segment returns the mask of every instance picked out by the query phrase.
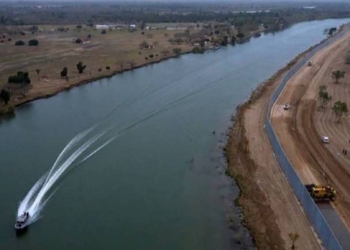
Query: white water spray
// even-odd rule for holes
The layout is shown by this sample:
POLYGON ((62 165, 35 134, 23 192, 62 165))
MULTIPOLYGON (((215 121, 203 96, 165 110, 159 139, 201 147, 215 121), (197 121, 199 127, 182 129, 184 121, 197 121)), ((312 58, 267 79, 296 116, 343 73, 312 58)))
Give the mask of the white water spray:
MULTIPOLYGON (((142 91, 144 98, 129 100, 113 109, 100 123, 78 134, 70 141, 57 158, 51 169, 40 178, 29 191, 18 207, 17 216, 21 215, 25 212, 29 212, 30 218, 27 223, 28 225, 40 219, 41 213, 45 205, 54 193, 55 186, 62 176, 75 166, 77 166, 92 156, 126 131, 137 125, 162 112, 174 105, 193 95, 200 93, 227 76, 225 76, 208 83, 204 83, 200 86, 184 86, 180 84, 175 86, 171 85, 166 85, 162 88, 146 93, 148 89, 142 91), (160 101, 157 106, 149 109, 143 106, 143 102, 148 102, 153 99, 153 95, 157 92, 162 92, 161 98, 155 101, 160 101), (169 101, 167 94, 179 88, 186 88, 188 93, 177 98, 169 101), (142 112, 135 116, 125 120, 115 119, 123 112, 130 112, 133 108, 142 112)), ((183 93, 183 91, 178 92, 183 93)))

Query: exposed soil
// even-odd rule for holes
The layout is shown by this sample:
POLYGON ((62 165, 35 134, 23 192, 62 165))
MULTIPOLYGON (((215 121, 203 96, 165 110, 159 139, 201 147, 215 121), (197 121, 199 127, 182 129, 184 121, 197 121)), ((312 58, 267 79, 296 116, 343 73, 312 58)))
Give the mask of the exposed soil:
POLYGON ((296 247, 300 247, 300 249, 322 249, 322 248, 315 235, 310 224, 302 210, 292 190, 275 159, 269 140, 264 129, 264 125, 269 99, 273 91, 279 84, 282 76, 286 71, 297 59, 279 72, 268 81, 260 86, 253 94, 250 100, 245 104, 238 108, 234 126, 231 132, 229 140, 226 149, 229 168, 229 174, 235 178, 241 190, 241 194, 238 203, 242 206, 246 225, 251 231, 257 246, 260 249, 289 249, 291 245, 289 237, 289 233, 298 233, 300 236, 296 243, 296 247))
POLYGON ((339 195, 333 205, 346 223, 347 227, 350 228, 350 174, 349 170, 350 162, 350 155, 341 154, 343 149, 350 149, 349 138, 350 140, 350 126, 348 118, 344 118, 341 123, 337 123, 331 108, 335 102, 339 100, 344 101, 349 104, 349 95, 350 87, 346 83, 350 76, 350 71, 349 66, 344 64, 344 58, 349 48, 350 34, 346 34, 345 36, 332 44, 318 53, 311 60, 315 63, 310 67, 305 65, 287 84, 284 90, 274 106, 271 114, 273 126, 286 153, 296 171, 303 183, 315 183, 324 184, 329 183, 337 189, 339 195), (318 89, 320 85, 326 85, 328 92, 332 95, 332 100, 324 110, 317 107, 321 104, 317 101, 318 89), (347 75, 345 79, 342 79, 340 84, 335 84, 331 77, 333 70, 345 70, 347 75), (330 137, 330 144, 326 145, 322 143, 321 138, 322 134, 330 137), (285 111, 280 108, 285 103, 291 103, 291 110, 285 111))
POLYGON ((61 32, 57 31, 57 27, 51 26, 40 26, 40 31, 34 34, 28 33, 24 36, 19 34, 11 35, 7 35, 6 39, 11 38, 12 40, 0 44, 0 69, 2 73, 0 76, 0 88, 7 88, 11 90, 13 84, 6 84, 9 76, 17 73, 17 71, 28 71, 31 81, 30 87, 23 91, 23 88, 18 91, 13 91, 9 106, 4 106, 0 100, 0 114, 14 109, 9 107, 17 106, 30 101, 51 96, 60 92, 85 83, 94 81, 98 79, 108 77, 131 69, 158 62, 171 57, 177 56, 173 51, 174 48, 181 48, 181 53, 187 53, 192 51, 193 46, 189 44, 174 45, 167 41, 174 34, 179 31, 157 30, 148 31, 143 35, 141 31, 133 32, 129 32, 125 30, 119 30, 107 31, 107 34, 103 35, 100 30, 95 30, 88 27, 81 29, 77 29, 73 26, 70 26, 70 30, 66 32, 61 32), (38 46, 15 46, 14 42, 18 40, 22 40, 26 42, 31 39, 36 39, 40 42, 38 46), (80 61, 87 65, 86 69, 83 74, 79 74, 75 65, 80 61), (69 80, 63 79, 59 76, 63 67, 67 67, 69 80), (77 38, 86 39, 88 35, 92 37, 84 44, 77 44, 72 41, 77 38), (151 45, 154 44, 153 49, 140 49, 140 44, 144 41, 151 45), (167 49, 167 54, 161 53, 167 49), (39 75, 35 70, 40 70, 39 75), (132 68, 131 63, 134 64, 132 68))

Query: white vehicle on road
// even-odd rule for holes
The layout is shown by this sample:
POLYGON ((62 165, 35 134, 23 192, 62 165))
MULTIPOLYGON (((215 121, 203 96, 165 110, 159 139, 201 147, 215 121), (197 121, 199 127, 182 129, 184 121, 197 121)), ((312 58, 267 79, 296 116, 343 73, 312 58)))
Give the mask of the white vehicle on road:
POLYGON ((322 142, 325 143, 329 143, 329 137, 325 136, 322 136, 322 142))
POLYGON ((284 110, 289 110, 290 107, 289 104, 284 104, 283 107, 284 110))

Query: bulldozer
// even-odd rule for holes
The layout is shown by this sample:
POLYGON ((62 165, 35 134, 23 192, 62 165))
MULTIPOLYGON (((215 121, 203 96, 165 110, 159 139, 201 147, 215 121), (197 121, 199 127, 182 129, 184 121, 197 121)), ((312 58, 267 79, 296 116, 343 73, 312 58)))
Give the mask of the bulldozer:
POLYGON ((324 186, 315 184, 309 184, 304 186, 306 187, 306 188, 312 198, 316 201, 334 201, 336 197, 336 190, 332 187, 329 185, 324 186))

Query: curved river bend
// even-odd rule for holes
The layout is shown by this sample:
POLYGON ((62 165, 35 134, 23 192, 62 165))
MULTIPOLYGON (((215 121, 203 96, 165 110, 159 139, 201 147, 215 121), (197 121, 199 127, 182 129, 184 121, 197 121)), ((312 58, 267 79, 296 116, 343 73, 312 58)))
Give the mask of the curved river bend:
MULTIPOLYGON (((44 249, 113 249, 144 250, 165 249, 169 250, 198 249, 202 250, 252 248, 251 240, 248 233, 240 224, 240 211, 232 203, 238 191, 232 180, 225 176, 225 162, 220 148, 225 144, 225 134, 230 124, 230 118, 238 104, 245 101, 253 89, 300 53, 325 38, 323 30, 343 23, 350 20, 326 20, 297 24, 282 32, 262 36, 244 44, 225 48, 202 55, 186 55, 115 76, 73 89, 48 99, 35 101, 18 109, 14 118, 0 120, 0 155, 1 159, 0 176, 1 180, 0 197, 0 249, 44 249), (16 236, 13 227, 18 204, 35 182, 52 167, 56 159, 72 138, 91 126, 95 128, 82 138, 90 145, 74 162, 76 166, 68 169, 52 188, 58 188, 41 213, 42 218, 30 226, 28 231, 20 237, 16 236), (234 221, 232 229, 228 229, 228 220, 234 221), (89 140, 102 134, 96 142, 89 140)), ((68 146, 68 157, 75 154, 83 142, 79 141, 72 146, 68 146)))

